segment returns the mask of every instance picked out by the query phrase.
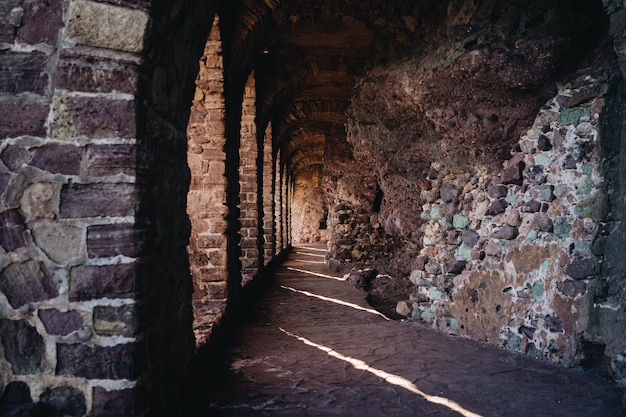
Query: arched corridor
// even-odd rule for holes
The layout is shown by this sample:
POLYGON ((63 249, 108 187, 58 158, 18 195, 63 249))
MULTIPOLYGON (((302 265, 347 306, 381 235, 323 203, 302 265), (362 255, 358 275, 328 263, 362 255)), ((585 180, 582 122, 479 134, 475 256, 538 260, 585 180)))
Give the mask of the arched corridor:
MULTIPOLYGON (((249 307, 250 299, 277 270, 294 245, 315 244, 330 275, 346 277, 379 312, 395 320, 389 325, 409 335, 431 327, 467 347, 471 340, 546 362, 600 373, 613 384, 609 396, 626 384, 626 223, 624 219, 626 176, 624 81, 626 6, 618 0, 526 0, 510 4, 488 0, 410 1, 214 0, 8 0, 0 9, 0 415, 184 416, 196 378, 219 351, 249 307)), ((339 313, 348 334, 377 332, 373 323, 339 313)), ((323 351, 327 343, 285 328, 281 338, 323 351)), ((337 349, 331 361, 340 360, 357 357, 337 349)), ((275 294, 306 296, 296 286, 275 294)))

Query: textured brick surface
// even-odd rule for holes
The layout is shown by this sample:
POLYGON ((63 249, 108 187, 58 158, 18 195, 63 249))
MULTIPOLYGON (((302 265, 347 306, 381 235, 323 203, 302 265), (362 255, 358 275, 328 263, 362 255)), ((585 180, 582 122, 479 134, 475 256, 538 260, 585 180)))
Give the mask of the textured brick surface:
POLYGON ((40 397, 40 403, 50 407, 52 409, 59 415, 70 417, 80 417, 84 416, 87 410, 85 397, 83 393, 77 389, 69 386, 62 387, 52 388, 46 390, 40 397))
POLYGON ((103 298, 131 298, 135 296, 136 287, 135 264, 121 264, 119 265, 97 266, 80 266, 72 268, 70 275, 69 294, 70 300, 75 301, 103 298))
POLYGON ((121 307, 103 306, 94 307, 93 324, 96 334, 104 336, 135 336, 138 329, 137 324, 138 319, 137 314, 137 309, 135 305, 126 305, 121 307))
POLYGON ((42 53, 19 53, 7 51, 0 51, 0 93, 18 94, 24 92, 31 92, 37 94, 43 94, 48 85, 48 76, 45 72, 47 61, 47 56, 42 53))
POLYGON ((87 63, 74 55, 64 59, 59 63, 57 71, 57 87, 72 91, 95 92, 118 92, 131 94, 136 90, 138 77, 136 68, 131 64, 120 63, 90 59, 87 63))
POLYGON ((34 44, 45 43, 51 45, 56 45, 60 31, 63 26, 62 15, 62 8, 63 0, 48 0, 44 1, 38 0, 25 0, 22 5, 24 12, 21 22, 21 26, 17 32, 17 38, 19 42, 30 44, 34 44))
POLYGON ((81 171, 81 165, 83 157, 85 153, 85 148, 72 145, 49 144, 35 149, 30 164, 43 170, 48 172, 69 175, 79 175, 81 171))
POLYGON ((17 375, 22 375, 37 374, 46 371, 49 366, 45 358, 45 347, 43 339, 38 333, 36 329, 24 321, 20 321, 0 319, 0 341, 4 350, 4 356, 11 366, 13 373, 17 375))
POLYGON ((66 35, 80 44, 136 53, 141 51, 148 19, 146 14, 140 11, 84 0, 77 0, 70 4, 66 26, 66 35))
POLYGON ((11 252, 26 245, 24 234, 26 230, 26 226, 23 218, 19 210, 7 210, 7 211, 0 213, 0 244, 7 252, 11 252))
POLYGON ((135 211, 136 202, 136 191, 133 185, 129 184, 105 183, 98 183, 94 184, 69 184, 63 187, 61 194, 60 217, 65 218, 93 217, 116 216, 126 216, 133 215, 135 211))
POLYGON ((18 308, 28 303, 40 301, 55 298, 58 294, 58 288, 43 265, 33 260, 22 263, 14 263, 3 269, 0 273, 0 289, 7 298, 12 307, 18 308))
POLYGON ((0 120, 0 138, 4 138, 24 135, 41 136, 45 136, 46 132, 44 125, 49 111, 49 105, 41 103, 22 104, 8 103, 0 103, 0 112, 3 116, 0 120))
POLYGON ((130 224, 113 224, 109 225, 95 225, 87 228, 87 246, 89 257, 107 257, 119 255, 134 257, 140 254, 144 245, 141 231, 136 229, 134 225, 130 224))
POLYGON ((136 405, 136 395, 135 391, 131 389, 119 390, 106 390, 105 388, 97 387, 93 387, 93 417, 107 417, 130 416, 135 415, 136 405))
POLYGON ((119 174, 125 174, 133 177, 136 173, 137 158, 136 147, 132 145, 110 145, 96 146, 98 145, 89 147, 88 158, 88 175, 96 177, 103 176, 111 176, 119 174))
POLYGON ((95 346, 89 346, 82 344, 67 344, 61 343, 57 345, 57 358, 56 375, 73 375, 90 379, 125 379, 134 380, 139 375, 140 369, 136 352, 136 345, 132 343, 117 345, 109 347, 95 346))
POLYGON ((58 335, 66 335, 81 328, 83 324, 83 319, 77 311, 69 311, 65 312, 55 309, 44 309, 39 310, 38 315, 44 326, 49 334, 58 335))

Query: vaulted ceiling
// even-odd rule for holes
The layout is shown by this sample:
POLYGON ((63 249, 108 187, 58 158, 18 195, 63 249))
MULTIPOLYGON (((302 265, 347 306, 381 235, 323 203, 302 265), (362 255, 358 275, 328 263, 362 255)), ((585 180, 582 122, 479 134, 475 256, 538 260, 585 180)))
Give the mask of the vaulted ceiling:
POLYGON ((298 1, 280 0, 242 0, 225 6, 224 15, 232 17, 223 32, 224 39, 228 39, 226 54, 232 76, 244 79, 251 70, 255 70, 257 93, 257 120, 259 130, 264 130, 268 123, 272 122, 274 150, 279 150, 293 178, 308 167, 324 165, 324 149, 329 140, 345 140, 345 113, 357 84, 375 57, 379 59, 393 49, 413 44, 415 39, 432 34, 434 24, 423 20, 446 11, 447 3, 434 0, 413 1, 313 0, 298 1))

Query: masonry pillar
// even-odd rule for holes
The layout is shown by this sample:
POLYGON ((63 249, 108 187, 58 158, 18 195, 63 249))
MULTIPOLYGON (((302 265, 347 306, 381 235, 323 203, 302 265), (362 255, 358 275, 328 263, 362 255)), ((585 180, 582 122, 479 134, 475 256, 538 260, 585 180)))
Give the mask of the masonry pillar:
POLYGON ((256 109, 256 90, 254 72, 248 78, 244 91, 242 106, 239 161, 240 203, 240 215, 241 227, 240 232, 241 240, 242 286, 251 280, 258 270, 259 262, 259 252, 257 242, 259 237, 258 230, 258 214, 257 197, 259 189, 257 179, 257 170, 258 150, 255 119, 256 109))
POLYGON ((188 140, 188 162, 191 172, 191 180, 187 203, 192 230, 188 249, 194 286, 193 300, 194 314, 194 329, 197 344, 202 343, 209 335, 213 324, 222 316, 226 303, 226 295, 227 268, 226 255, 227 237, 225 233, 227 225, 226 218, 228 211, 226 204, 225 150, 225 109, 222 46, 219 30, 218 18, 216 18, 205 48, 196 82, 196 91, 193 103, 187 132, 188 140))

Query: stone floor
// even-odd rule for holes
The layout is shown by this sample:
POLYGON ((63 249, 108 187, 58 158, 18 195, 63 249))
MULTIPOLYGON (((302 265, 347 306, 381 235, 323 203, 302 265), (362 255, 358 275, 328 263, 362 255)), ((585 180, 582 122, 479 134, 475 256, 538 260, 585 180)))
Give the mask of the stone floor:
POLYGON ((231 352, 230 368, 216 385, 207 387, 195 417, 212 416, 357 416, 361 417, 406 416, 492 416, 505 417, 626 416, 623 402, 624 390, 599 377, 566 369, 462 338, 443 335, 413 322, 389 320, 370 308, 361 293, 326 269, 322 247, 295 247, 288 260, 277 271, 274 282, 255 306, 241 331, 231 352))

